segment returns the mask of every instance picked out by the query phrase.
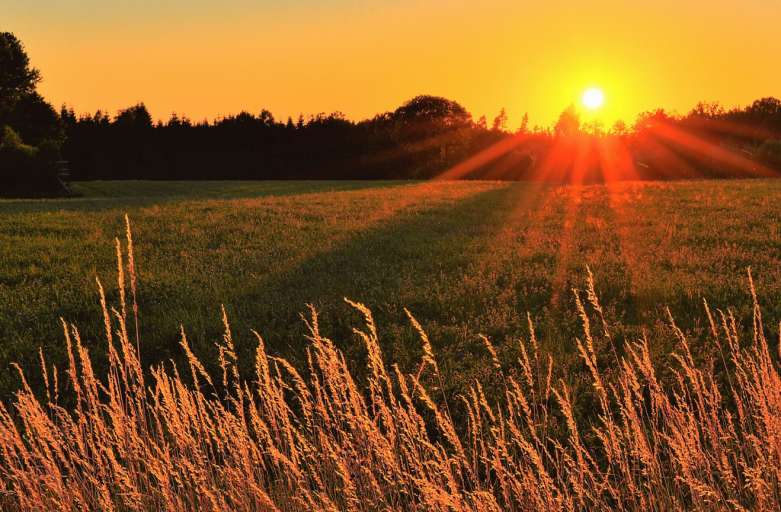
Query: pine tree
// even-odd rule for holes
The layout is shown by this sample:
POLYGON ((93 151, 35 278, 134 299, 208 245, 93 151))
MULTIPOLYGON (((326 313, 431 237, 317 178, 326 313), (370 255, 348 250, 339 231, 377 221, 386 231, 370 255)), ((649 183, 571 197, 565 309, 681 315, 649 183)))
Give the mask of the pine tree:
POLYGON ((508 116, 506 114, 505 108, 503 107, 500 112, 498 116, 494 120, 492 126, 492 130, 505 132, 507 129, 508 116))

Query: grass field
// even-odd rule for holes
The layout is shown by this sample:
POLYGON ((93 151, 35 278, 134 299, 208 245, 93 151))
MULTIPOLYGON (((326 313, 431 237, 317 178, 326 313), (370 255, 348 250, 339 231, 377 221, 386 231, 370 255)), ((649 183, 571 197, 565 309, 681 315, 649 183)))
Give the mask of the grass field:
MULTIPOLYGON (((711 346, 705 338, 703 298, 714 308, 732 307, 743 326, 752 312, 745 271, 751 265, 769 328, 776 337, 781 281, 780 253, 781 183, 770 181, 725 181, 717 182, 635 183, 576 187, 526 183, 290 182, 232 183, 95 182, 76 185, 85 195, 78 200, 0 201, 0 368, 18 361, 30 375, 40 375, 38 348, 54 363, 66 361, 59 317, 78 324, 99 365, 106 355, 95 276, 100 276, 112 301, 117 299, 114 237, 124 236, 124 213, 129 214, 136 242, 142 355, 147 364, 181 358, 179 326, 183 325, 194 349, 206 361, 216 361, 214 341, 221 338, 221 304, 231 319, 239 352, 254 353, 253 328, 264 337, 272 354, 302 358, 304 325, 299 316, 310 302, 320 313, 323 333, 338 341, 350 359, 360 359, 362 351, 350 329, 361 319, 342 299, 346 297, 365 304, 374 312, 386 356, 409 372, 422 353, 419 340, 403 312, 406 307, 420 320, 439 355, 447 389, 460 391, 474 378, 491 387, 489 356, 476 334, 484 334, 514 361, 514 339, 528 336, 526 313, 530 313, 544 348, 562 361, 561 375, 577 390, 583 365, 577 357, 574 338, 583 334, 575 313, 573 288, 583 289, 586 266, 590 266, 616 340, 636 340, 643 329, 654 333, 656 356, 668 354, 675 347, 664 310, 668 306, 679 325, 692 334, 696 354, 707 358, 711 346)), ((5 400, 20 385, 15 375, 4 372, 0 384, 5 400)))
MULTIPOLYGON (((98 386, 89 367, 67 381, 83 380, 91 434, 84 432, 98 453, 108 442, 122 456, 129 448, 120 427, 137 422, 129 404, 146 400, 131 355, 122 374, 110 363, 95 275, 106 287, 109 306, 119 308, 115 237, 125 238, 125 212, 132 224, 137 269, 141 359, 144 367, 173 360, 181 371, 190 364, 180 343, 182 325, 193 351, 213 376, 226 375, 235 351, 239 376, 258 379, 260 410, 272 431, 283 453, 256 475, 268 496, 241 483, 231 454, 254 448, 240 440, 266 427, 237 427, 243 408, 225 412, 253 395, 235 387, 236 398, 212 403, 209 392, 197 399, 158 374, 155 394, 168 404, 148 409, 161 430, 159 436, 138 431, 136 445, 157 449, 125 460, 131 480, 101 473, 101 463, 73 456, 86 476, 83 499, 140 500, 156 511, 169 498, 194 507, 254 509, 249 495, 294 508, 406 508, 421 500, 433 509, 491 510, 500 507, 570 508, 615 506, 646 510, 655 496, 669 507, 697 508, 728 503, 763 507, 778 503, 777 436, 779 380, 768 354, 777 354, 781 277, 778 266, 781 183, 770 180, 572 186, 497 182, 100 183, 78 184, 84 197, 65 201, 0 201, 0 364, 5 368, 18 361, 39 397, 47 393, 38 352, 64 370, 69 358, 59 316, 78 325, 98 376, 111 373, 107 425, 96 404, 98 386), (426 430, 413 411, 395 403, 374 346, 388 365, 397 364, 402 374, 420 375, 433 397, 474 397, 439 409, 432 403, 426 430), (262 336, 268 356, 283 357, 313 379, 312 391, 334 403, 317 408, 302 383, 271 375, 251 328, 262 336), (133 498, 143 487, 162 485, 133 462, 137 458, 156 460, 170 438, 182 444, 173 461, 163 456, 153 471, 177 473, 175 488, 133 498), (727 363, 712 334, 703 299, 711 309, 734 313, 736 325, 724 329, 734 362, 727 363), (195 425, 214 414, 217 452, 196 446, 176 422, 195 425), (588 336, 573 290, 587 288, 589 267, 603 311, 600 316, 585 291, 578 292, 595 329, 611 334, 588 336), (314 447, 334 460, 335 468, 320 458, 300 460, 314 476, 276 477, 276 471, 298 473, 295 451, 314 447), (750 329, 756 320, 747 267, 751 267, 770 347, 750 329), (370 460, 398 428, 410 440, 384 462, 370 460), (419 372, 429 356, 405 308, 418 320, 431 341, 438 371, 419 372), (708 377, 711 371, 741 413, 738 431, 708 377), (531 367, 520 342, 533 347, 527 314, 534 325, 541 361, 555 361, 547 380, 535 349, 531 367), (366 312, 345 302, 344 297, 364 304, 372 311, 378 335, 363 339, 353 328, 366 329, 366 312), (528 443, 515 435, 525 392, 530 392, 528 443), (353 380, 371 392, 372 410, 350 404, 353 380), (309 315, 308 303, 319 313, 319 331, 314 335, 299 315, 309 315), (433 468, 460 467, 447 483, 426 475, 433 468), (604 436, 621 438, 613 452, 595 450, 604 436), (447 456, 424 440, 432 435, 456 451, 447 456), (303 416, 276 408, 292 395, 303 416), (341 444, 353 438, 348 452, 328 452, 327 442, 341 444), (104 498, 89 497, 100 481, 110 482, 104 498), (314 351, 318 372, 307 374, 307 349, 314 351), (230 321, 232 338, 223 338, 222 304, 230 321), (648 398, 632 383, 638 374, 648 381, 648 398), (759 348, 759 352, 736 356, 738 342, 759 348), (345 356, 346 368, 323 337, 331 338, 345 356), (453 439, 456 429, 469 444, 465 455, 453 439), (496 419, 489 403, 506 403, 509 408, 496 419), (479 382, 489 399, 483 406, 473 390, 479 382), (643 359, 632 359, 646 349, 660 381, 643 359), (505 428, 521 452, 506 451, 505 428), (679 397, 660 388, 678 382, 679 397), (340 475, 341 483, 322 482, 323 475, 340 475), (516 377, 530 388, 507 388, 516 377), (552 391, 561 407, 555 411, 547 398, 552 391), (738 379, 737 394, 725 367, 738 379), (666 307, 683 333, 672 327, 666 307), (545 459, 537 467, 525 457, 545 459), (670 353, 685 354, 676 364, 670 353)), ((41 436, 53 427, 67 438, 82 427, 63 416, 49 427, 34 405, 22 405, 22 421, 41 436)), ((16 371, 0 376, 4 403, 27 398, 12 393, 23 384, 16 371)), ((5 477, 17 484, 51 476, 22 461, 27 470, 5 477)), ((4 446, 11 446, 11 416, 0 415, 4 446)), ((33 485, 29 509, 51 499, 33 485)), ((40 460, 48 460, 49 448, 36 448, 40 460)))

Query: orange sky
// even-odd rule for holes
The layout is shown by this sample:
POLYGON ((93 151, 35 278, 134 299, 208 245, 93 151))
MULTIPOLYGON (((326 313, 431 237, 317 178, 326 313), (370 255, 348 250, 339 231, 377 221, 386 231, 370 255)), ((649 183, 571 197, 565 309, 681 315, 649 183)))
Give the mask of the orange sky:
POLYGON ((505 106, 513 129, 528 110, 531 124, 549 126, 571 101, 582 107, 581 94, 593 86, 605 92, 605 105, 593 113, 610 125, 619 117, 631 122, 639 111, 660 107, 687 112, 698 100, 721 101, 726 107, 742 106, 762 96, 781 96, 781 3, 776 0, 577 1, 355 0, 187 0, 21 0, 0 2, 0 30, 13 32, 23 41, 34 66, 43 72, 40 92, 57 107, 65 101, 79 113, 103 108, 111 112, 144 100, 155 118, 167 120, 173 110, 196 120, 247 110, 256 113, 265 107, 278 118, 338 110, 355 120, 393 109, 417 94, 436 94, 460 102, 477 118, 484 113, 490 121, 505 106))

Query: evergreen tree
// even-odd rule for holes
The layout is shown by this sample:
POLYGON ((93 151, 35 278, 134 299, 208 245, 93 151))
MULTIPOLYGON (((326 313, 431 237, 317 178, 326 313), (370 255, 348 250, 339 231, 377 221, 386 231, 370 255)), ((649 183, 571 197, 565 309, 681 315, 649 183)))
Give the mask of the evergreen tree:
POLYGON ((500 112, 498 116, 494 120, 492 126, 492 131, 496 131, 507 132, 507 127, 508 117, 506 113, 504 106, 500 112))

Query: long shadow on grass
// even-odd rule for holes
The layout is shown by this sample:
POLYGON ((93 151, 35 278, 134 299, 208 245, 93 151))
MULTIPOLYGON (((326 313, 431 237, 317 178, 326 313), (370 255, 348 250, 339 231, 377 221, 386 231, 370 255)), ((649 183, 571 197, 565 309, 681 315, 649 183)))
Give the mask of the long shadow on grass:
MULTIPOLYGON (((0 242, 4 242, 4 250, 0 249, 0 368, 7 371, 13 361, 19 363, 37 391, 43 391, 39 352, 42 347, 48 363, 57 365, 60 370, 67 366, 60 316, 79 328, 86 346, 90 348, 98 375, 102 375, 107 363, 105 338, 95 280, 95 273, 101 276, 110 305, 117 305, 112 237, 124 234, 124 213, 129 213, 131 222, 150 217, 137 211, 151 205, 183 205, 206 211, 205 205, 226 207, 233 197, 263 198, 296 195, 305 204, 309 196, 325 196, 345 191, 402 189, 417 186, 407 181, 388 182, 352 182, 174 183, 136 183, 133 194, 151 186, 169 186, 169 192, 193 192, 197 195, 168 197, 117 197, 56 200, 0 200, 0 242)), ((142 358, 146 367, 179 356, 181 351, 175 338, 178 324, 183 321, 188 327, 188 317, 202 318, 202 325, 189 333, 202 333, 204 324, 219 327, 219 302, 203 303, 189 295, 183 284, 173 281, 161 291, 148 286, 146 279, 154 265, 144 266, 143 260, 155 251, 144 251, 144 228, 135 233, 142 260, 140 293, 142 358), (148 300, 155 300, 164 308, 172 303, 171 296, 185 304, 188 315, 156 315, 148 300), (153 320, 157 332, 149 332, 149 320, 153 320)), ((0 398, 10 398, 21 383, 16 371, 0 373, 0 398)), ((210 347, 216 338, 203 336, 210 347)), ((260 323, 247 322, 247 327, 258 327, 260 323)), ((125 185, 121 183, 105 184, 115 188, 125 185)))
MULTIPOLYGON (((247 335, 250 328, 256 329, 263 337, 270 352, 300 362, 306 356, 307 332, 299 313, 307 313, 307 304, 313 304, 320 316, 321 332, 333 340, 358 366, 363 363, 363 346, 351 329, 365 325, 361 315, 343 301, 344 297, 363 303, 373 311, 387 364, 398 363, 403 371, 411 371, 422 355, 422 346, 419 336, 412 329, 403 309, 408 308, 425 325, 430 322, 445 323, 452 321, 450 307, 454 298, 428 293, 428 289, 439 280, 466 273, 470 264, 493 239, 506 221, 505 214, 515 210, 519 202, 531 200, 535 187, 520 188, 508 185, 475 194, 454 204, 407 213, 383 227, 359 232, 342 244, 307 260, 283 274, 267 278, 254 292, 236 298, 226 305, 239 351, 244 354, 244 374, 251 374, 252 357, 257 342, 247 335)), ((205 362, 217 359, 212 342, 218 334, 216 322, 210 322, 215 328, 198 347, 205 362)), ((435 349, 442 340, 432 339, 435 349)), ((458 322, 473 320, 459 317, 458 322)))

